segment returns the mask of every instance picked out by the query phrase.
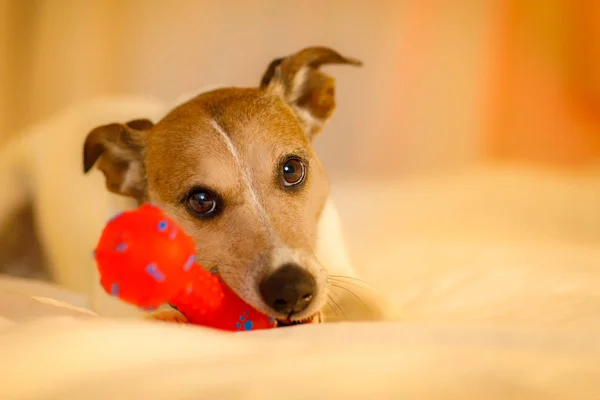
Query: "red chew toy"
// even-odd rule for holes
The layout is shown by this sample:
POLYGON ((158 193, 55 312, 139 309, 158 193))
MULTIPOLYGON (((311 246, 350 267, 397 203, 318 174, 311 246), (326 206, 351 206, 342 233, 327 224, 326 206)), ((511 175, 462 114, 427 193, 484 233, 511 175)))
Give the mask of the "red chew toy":
POLYGON ((145 204, 136 210, 125 212, 115 217, 106 225, 95 251, 95 256, 101 279, 101 284, 107 292, 131 304, 147 309, 155 308, 163 304, 169 303, 180 311, 191 323, 225 330, 238 331, 274 328, 275 324, 273 319, 259 312, 239 298, 222 280, 208 272, 195 262, 195 248, 193 239, 186 234, 156 206, 145 204))

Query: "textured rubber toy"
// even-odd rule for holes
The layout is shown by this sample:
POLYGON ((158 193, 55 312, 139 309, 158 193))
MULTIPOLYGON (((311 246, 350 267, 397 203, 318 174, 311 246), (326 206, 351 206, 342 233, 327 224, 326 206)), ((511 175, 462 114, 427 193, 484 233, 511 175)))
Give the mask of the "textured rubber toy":
POLYGON ((101 279, 101 284, 106 292, 126 302, 145 309, 152 309, 167 303, 177 308, 187 319, 190 323, 231 331, 266 329, 274 327, 275 323, 273 319, 259 312, 239 298, 221 279, 207 271, 195 261, 195 248, 193 239, 186 234, 155 205, 145 204, 135 210, 121 213, 109 221, 102 234, 95 251, 95 257, 101 279))

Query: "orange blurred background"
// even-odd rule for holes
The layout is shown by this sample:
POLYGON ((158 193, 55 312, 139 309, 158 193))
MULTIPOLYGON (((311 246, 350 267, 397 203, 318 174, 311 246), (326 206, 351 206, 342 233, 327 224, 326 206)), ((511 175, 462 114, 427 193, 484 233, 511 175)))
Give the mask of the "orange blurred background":
POLYGON ((318 150, 332 175, 379 177, 407 172, 437 170, 459 167, 483 160, 512 160, 566 166, 579 166, 599 161, 600 155, 600 1, 520 0, 389 1, 325 0, 287 1, 265 0, 240 1, 93 0, 0 0, 0 144, 23 128, 73 103, 102 94, 137 93, 172 100, 183 92, 214 84, 254 86, 271 60, 309 45, 325 45, 366 62, 361 71, 341 66, 327 69, 338 81, 338 112, 317 142, 318 150))

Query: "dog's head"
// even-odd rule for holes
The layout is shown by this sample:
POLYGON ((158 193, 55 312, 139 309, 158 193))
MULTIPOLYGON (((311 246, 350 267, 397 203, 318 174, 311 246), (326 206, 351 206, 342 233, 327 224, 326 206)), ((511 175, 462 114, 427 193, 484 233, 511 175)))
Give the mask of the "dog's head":
POLYGON ((320 47, 305 49, 293 55, 272 61, 257 88, 224 88, 201 94, 176 108, 156 124, 144 119, 101 126, 89 133, 84 146, 84 171, 89 171, 95 164, 104 173, 109 191, 159 205, 195 239, 199 263, 209 269, 216 269, 224 281, 247 302, 259 310, 282 321, 303 321, 317 314, 326 302, 327 273, 313 254, 318 220, 328 195, 328 182, 322 165, 314 153, 311 143, 335 109, 334 80, 318 70, 323 64, 343 64, 360 65, 359 61, 347 58, 330 49, 320 47))

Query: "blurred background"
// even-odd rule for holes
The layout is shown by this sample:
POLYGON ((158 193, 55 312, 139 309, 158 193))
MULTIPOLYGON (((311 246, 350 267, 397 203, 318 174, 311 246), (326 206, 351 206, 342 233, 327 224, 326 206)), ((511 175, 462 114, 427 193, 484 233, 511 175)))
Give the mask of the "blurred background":
MULTIPOLYGON (((334 181, 334 192, 344 221, 352 254, 358 265, 421 265, 397 275, 409 279, 411 271, 425 271, 433 264, 452 268, 482 247, 470 241, 452 256, 430 241, 464 239, 547 244, 543 253, 548 260, 560 259, 545 252, 557 243, 586 247, 600 249, 600 1, 586 0, 230 0, 226 1, 190 0, 0 0, 0 145, 26 127, 83 100, 106 94, 143 94, 169 101, 207 85, 256 86, 270 61, 312 45, 326 45, 365 62, 362 69, 330 66, 326 71, 337 79, 337 113, 316 141, 316 148, 334 181), (478 165, 521 165, 518 169, 449 176, 450 171, 470 170, 478 165), (441 180, 411 180, 413 176, 445 173, 441 180)), ((364 275, 387 284, 388 268, 377 277, 371 268, 364 275)), ((8 231, 15 244, 21 224, 8 231)), ((564 261, 565 269, 580 261, 564 261)))
POLYGON ((597 161, 600 156, 600 2, 560 0, 395 0, 301 0, 210 1, 206 0, 0 0, 0 144, 23 128, 74 103, 99 95, 125 93, 146 94, 170 101, 182 93, 212 84, 255 86, 269 61, 309 45, 326 45, 364 61, 364 68, 329 67, 338 82, 338 112, 316 144, 331 174, 372 177, 459 167, 485 159, 514 160, 573 167, 597 161))
MULTIPOLYGON (((348 250, 360 277, 328 285, 334 301, 349 305, 332 320, 360 317, 374 289, 388 300, 388 318, 401 320, 419 339, 411 340, 393 382, 398 389, 416 381, 402 372, 427 370, 427 395, 435 392, 436 376, 446 394, 449 381, 472 395, 487 389, 487 398, 522 398, 559 398, 568 379, 578 373, 569 397, 582 398, 598 390, 579 378, 595 365, 600 315, 600 0, 0 0, 0 145, 67 107, 98 96, 126 94, 149 95, 168 102, 208 85, 256 86, 270 61, 309 46, 323 45, 365 62, 362 69, 331 65, 324 69, 337 80, 337 112, 314 144, 332 179, 332 194, 340 213, 348 250), (550 334, 553 329, 583 333, 569 341, 555 337, 520 336, 493 327, 535 326, 550 334), (453 346, 470 352, 458 366, 453 346), (479 333, 462 329, 472 325, 487 328, 479 333), (424 353, 417 344, 420 339, 428 346, 424 353), (437 330, 445 324, 461 329, 437 330), (545 351, 555 349, 556 360, 545 351)), ((98 194, 63 203, 64 192, 43 174, 34 175, 45 184, 47 208, 26 203, 0 231, 0 317, 22 321, 45 314, 29 303, 13 303, 4 295, 17 293, 58 299, 111 317, 131 315, 131 310, 104 293, 91 273, 95 266, 90 255, 108 215, 104 197, 98 194), (76 266, 56 287, 31 278, 51 280, 53 265, 76 266), (36 222, 55 221, 54 230, 36 222)), ((81 191, 104 184, 100 172, 85 177, 80 171, 80 149, 66 145, 65 153, 52 155, 77 167, 60 179, 61 185, 81 191)), ((67 363, 96 356, 87 339, 70 333, 64 339, 86 344, 86 348, 59 349, 67 363)), ((41 325, 43 336, 32 347, 35 361, 46 355, 47 340, 49 325, 41 325)), ((53 376, 44 371, 39 393, 58 393, 43 382, 63 382, 61 366, 53 376)), ((103 352, 91 373, 106 379, 108 358, 103 352)), ((30 326, 22 334, 11 329, 9 334, 20 340, 35 340, 30 326)), ((362 327, 356 333, 364 343, 380 341, 381 331, 370 338, 362 327)), ((323 354, 323 365, 340 365, 344 360, 333 362, 334 346, 323 354)), ((308 357, 301 368, 315 365, 314 350, 308 357)), ((230 361, 235 354, 218 342, 230 361)), ((35 158, 34 169, 47 166, 35 158)), ((344 354, 352 341, 342 340, 344 354)), ((16 366, 30 367, 15 357, 16 366)), ((169 369, 176 359, 169 353, 169 369)), ((259 393, 243 386, 243 393, 259 393)), ((336 330, 336 341, 346 334, 336 330)), ((363 354, 373 354, 371 344, 363 354)), ((1 196, 9 185, 0 185, 1 196)))

